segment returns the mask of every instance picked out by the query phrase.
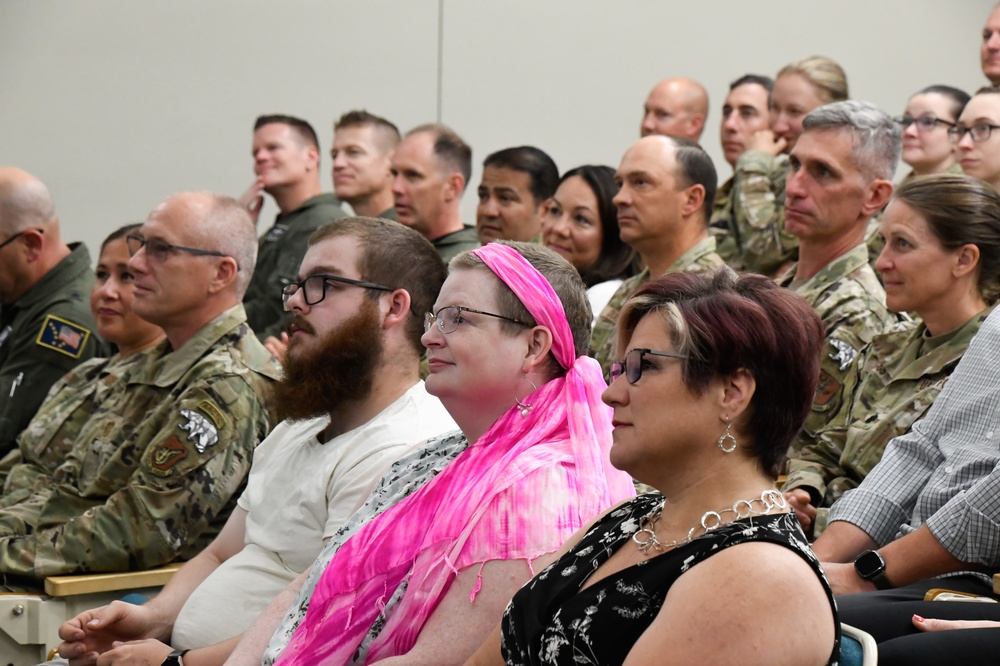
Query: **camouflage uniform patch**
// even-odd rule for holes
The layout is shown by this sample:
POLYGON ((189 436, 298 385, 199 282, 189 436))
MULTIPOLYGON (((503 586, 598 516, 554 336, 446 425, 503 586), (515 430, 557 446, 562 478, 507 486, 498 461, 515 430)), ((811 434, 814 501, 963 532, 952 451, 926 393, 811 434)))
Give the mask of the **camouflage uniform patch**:
POLYGON ((176 436, 172 436, 155 448, 152 454, 152 469, 155 474, 166 477, 171 475, 173 466, 180 462, 188 456, 187 451, 176 436))

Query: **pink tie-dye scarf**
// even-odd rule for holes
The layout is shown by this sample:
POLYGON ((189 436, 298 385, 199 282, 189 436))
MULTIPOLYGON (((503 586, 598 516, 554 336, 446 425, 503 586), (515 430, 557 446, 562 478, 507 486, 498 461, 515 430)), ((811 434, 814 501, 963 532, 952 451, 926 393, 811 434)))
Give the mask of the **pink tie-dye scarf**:
POLYGON ((474 251, 522 301, 539 325, 547 327, 553 334, 552 354, 567 371, 566 376, 549 381, 525 399, 533 408, 525 417, 513 406, 446 468, 417 491, 364 526, 340 548, 318 582, 306 614, 276 666, 348 663, 391 595, 406 577, 410 580, 401 601, 369 648, 369 662, 408 652, 459 570, 491 560, 533 559, 553 551, 589 519, 607 507, 635 494, 629 476, 611 467, 607 457, 611 444, 611 410, 599 400, 605 385, 598 363, 589 357, 575 357, 572 335, 561 303, 548 281, 512 247, 491 243, 474 251), (558 466, 557 474, 540 474, 552 466, 558 466))

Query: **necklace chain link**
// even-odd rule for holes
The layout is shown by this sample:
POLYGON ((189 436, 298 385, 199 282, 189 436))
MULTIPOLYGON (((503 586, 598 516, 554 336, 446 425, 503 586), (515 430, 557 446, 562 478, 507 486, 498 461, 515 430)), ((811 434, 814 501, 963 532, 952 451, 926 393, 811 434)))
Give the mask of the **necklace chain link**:
MULTIPOLYGON (((723 514, 734 514, 733 521, 757 515, 765 515, 775 509, 785 509, 789 506, 782 493, 773 489, 767 489, 761 493, 760 498, 742 499, 736 501, 731 508, 725 508, 718 511, 708 511, 703 514, 700 521, 700 527, 703 531, 700 536, 711 532, 732 521, 723 521, 723 514)), ((652 511, 640 519, 639 529, 630 537, 644 555, 648 555, 650 550, 660 552, 686 544, 692 541, 699 526, 692 527, 684 538, 664 543, 660 542, 655 531, 655 526, 662 514, 665 504, 665 500, 659 503, 652 511)))

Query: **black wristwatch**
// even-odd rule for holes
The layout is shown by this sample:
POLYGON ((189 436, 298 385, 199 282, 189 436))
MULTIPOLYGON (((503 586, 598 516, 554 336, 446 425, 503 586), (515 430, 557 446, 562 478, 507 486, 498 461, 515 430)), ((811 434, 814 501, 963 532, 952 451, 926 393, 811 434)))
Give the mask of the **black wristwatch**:
POLYGON ((885 571, 886 567, 885 562, 881 555, 875 550, 868 550, 860 555, 854 562, 854 566, 858 574, 862 579, 872 582, 878 590, 883 590, 891 589, 894 587, 886 576, 885 571))
POLYGON ((169 654, 163 662, 161 666, 183 666, 183 655, 190 651, 187 649, 182 650, 176 650, 169 654))

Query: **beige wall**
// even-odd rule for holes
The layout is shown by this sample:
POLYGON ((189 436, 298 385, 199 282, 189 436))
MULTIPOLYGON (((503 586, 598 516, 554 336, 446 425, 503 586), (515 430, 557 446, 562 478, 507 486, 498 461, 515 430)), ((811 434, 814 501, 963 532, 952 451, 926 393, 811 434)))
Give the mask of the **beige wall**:
MULTIPOLYGON (((703 141, 724 180, 730 172, 718 145, 719 110, 729 81, 747 72, 772 74, 789 60, 820 53, 839 61, 848 73, 852 96, 873 101, 896 116, 912 91, 933 83, 948 83, 972 91, 984 82, 978 64, 979 33, 994 0, 839 0, 835 2, 702 0, 694 3, 669 0, 286 0, 0 0, 0 163, 21 166, 42 178, 53 190, 68 238, 86 240, 93 248, 108 231, 128 221, 141 220, 153 205, 174 191, 205 188, 239 195, 251 182, 250 138, 253 119, 261 113, 289 112, 314 123, 327 152, 333 119, 349 108, 363 107, 394 120, 403 130, 437 118, 455 128, 473 147, 477 168, 471 179, 474 191, 482 158, 496 149, 526 142, 549 151, 562 171, 586 162, 614 164, 637 134, 642 103, 651 85, 669 75, 691 75, 709 88, 712 109, 703 141)), ((474 196, 468 191, 463 206, 467 222, 474 220, 474 196)), ((263 213, 262 227, 276 212, 270 203, 263 213)), ((325 157, 323 187, 330 187, 325 157)))

